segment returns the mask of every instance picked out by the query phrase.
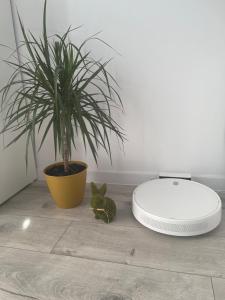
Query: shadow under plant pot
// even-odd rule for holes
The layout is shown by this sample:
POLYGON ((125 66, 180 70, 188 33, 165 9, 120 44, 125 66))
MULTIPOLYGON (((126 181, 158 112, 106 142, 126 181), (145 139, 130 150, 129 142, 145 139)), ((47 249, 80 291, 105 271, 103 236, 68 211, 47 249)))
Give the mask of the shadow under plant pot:
POLYGON ((69 164, 71 172, 67 175, 63 174, 63 162, 61 162, 50 165, 44 169, 44 172, 48 187, 52 197, 59 208, 64 208, 66 209, 75 207, 79 205, 82 201, 84 197, 85 189, 86 186, 87 164, 81 161, 71 161, 69 164))

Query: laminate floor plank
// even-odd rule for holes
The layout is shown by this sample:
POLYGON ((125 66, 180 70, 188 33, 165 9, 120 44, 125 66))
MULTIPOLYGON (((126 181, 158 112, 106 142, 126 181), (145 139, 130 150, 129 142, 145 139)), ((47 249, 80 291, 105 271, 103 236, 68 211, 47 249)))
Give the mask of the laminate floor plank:
POLYGON ((0 246, 25 249, 35 251, 46 252, 50 252, 52 248, 56 243, 71 223, 70 221, 49 219, 25 216, 27 217, 20 216, 4 215, 0 215, 0 246))
MULTIPOLYGON (((33 186, 33 184, 12 198, 4 204, 0 206, 0 214, 15 215, 22 216, 26 215, 36 217, 42 217, 58 219, 69 220, 73 221, 74 220, 85 223, 98 223, 90 207, 90 187, 88 184, 85 198, 81 205, 72 209, 63 209, 57 208, 48 191, 45 185, 38 186, 37 183, 33 186)), ((117 215, 115 221, 111 224, 115 225, 134 226, 141 226, 134 218, 132 214, 131 207, 132 192, 134 187, 132 186, 118 186, 118 192, 116 192, 116 186, 110 185, 109 187, 108 196, 113 198, 118 206, 117 215)))
MULTIPOLYGON (((88 260, 83 259, 32 252, 20 250, 1 248, 0 255, 0 288, 13 294, 24 295, 24 299, 31 297, 41 300, 137 300, 213 300, 213 295, 210 278, 184 274, 180 274, 163 271, 105 262, 88 260)), ((9 299, 21 300, 16 295, 15 297, 9 299)))
POLYGON ((215 300, 224 300, 225 298, 225 280, 221 278, 212 278, 213 289, 214 291, 215 296, 215 300))
POLYGON ((110 224, 105 224, 100 220, 96 220, 90 207, 90 184, 87 187, 84 201, 79 207, 67 210, 57 208, 52 200, 45 183, 41 182, 35 182, 16 195, 0 207, 0 300, 77 300, 194 300, 225 300, 225 290, 224 286, 225 274, 225 210, 223 210, 223 217, 221 225, 215 230, 208 234, 197 237, 172 237, 156 233, 144 227, 136 221, 132 214, 131 207, 132 193, 135 186, 108 185, 108 196, 115 200, 118 210, 116 220, 110 224), (212 282, 216 298, 213 295, 212 282))
POLYGON ((123 263, 131 265, 147 267, 166 270, 212 276, 220 276, 225 278, 225 245, 224 228, 222 231, 222 237, 219 230, 199 237, 187 237, 185 238, 168 236, 156 233, 146 228, 141 227, 112 226, 109 224, 82 224, 73 222, 61 240, 57 243, 52 252, 61 255, 68 255, 93 259, 123 263))

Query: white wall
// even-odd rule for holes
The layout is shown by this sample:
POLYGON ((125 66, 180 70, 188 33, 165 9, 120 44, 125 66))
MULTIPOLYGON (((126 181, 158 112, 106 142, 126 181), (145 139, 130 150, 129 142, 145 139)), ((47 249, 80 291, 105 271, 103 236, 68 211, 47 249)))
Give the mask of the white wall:
MULTIPOLYGON (((139 1, 129 0, 118 1, 108 0, 48 0, 49 32, 58 31, 63 32, 66 26, 70 24, 74 26, 84 24, 83 28, 72 38, 75 42, 88 35, 102 30, 101 36, 122 54, 121 58, 105 48, 94 46, 94 54, 101 56, 116 56, 112 69, 121 86, 121 95, 124 101, 126 114, 120 118, 126 132, 128 140, 125 144, 124 151, 118 145, 113 139, 113 167, 108 161, 106 155, 101 155, 98 170, 90 155, 84 156, 82 148, 74 154, 74 158, 85 159, 88 163, 91 171, 98 171, 100 180, 107 175, 106 181, 140 181, 144 179, 150 174, 156 174, 160 171, 190 172, 196 176, 202 176, 221 179, 223 184, 225 175, 225 0, 143 0, 139 1), (123 175, 118 176, 118 172, 123 175)), ((41 15, 43 0, 16 0, 20 12, 25 24, 32 30, 39 32, 41 24, 41 15)), ((47 164, 53 161, 53 150, 50 146, 51 140, 39 154, 39 166, 40 170, 47 164)))
MULTIPOLYGON (((32 152, 29 158, 29 165, 27 171, 26 168, 25 157, 26 141, 25 137, 16 142, 14 145, 6 149, 5 146, 12 140, 13 136, 10 132, 4 134, 0 134, 0 204, 16 193, 30 183, 36 178, 36 172, 32 152)), ((4 44, 13 49, 15 49, 15 39, 11 11, 10 1, 0 1, 0 45, 4 44)), ((10 55, 12 54, 12 50, 6 47, 0 46, 0 89, 7 84, 9 78, 14 70, 2 61, 4 59, 8 60, 10 55)), ((2 112, 0 115, 0 132, 4 126, 4 118, 2 112)), ((0 101, 1 103, 1 96, 0 101)))

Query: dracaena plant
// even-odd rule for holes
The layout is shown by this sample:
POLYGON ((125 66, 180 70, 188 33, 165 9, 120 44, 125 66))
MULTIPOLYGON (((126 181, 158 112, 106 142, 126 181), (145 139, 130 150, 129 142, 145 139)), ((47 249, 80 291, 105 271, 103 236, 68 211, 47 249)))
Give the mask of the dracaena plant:
POLYGON ((25 48, 26 54, 23 58, 23 63, 10 60, 6 62, 14 68, 13 73, 8 82, 1 90, 2 96, 2 108, 6 110, 4 127, 2 132, 13 131, 15 135, 7 146, 11 145, 26 134, 26 161, 29 144, 35 147, 35 137, 36 133, 42 134, 39 147, 41 148, 49 132, 53 131, 55 156, 59 153, 63 159, 65 172, 69 172, 69 164, 73 147, 76 147, 78 135, 82 138, 85 148, 88 144, 96 162, 98 157, 98 148, 102 146, 111 158, 110 134, 114 133, 123 143, 124 138, 122 130, 112 117, 111 112, 112 107, 122 109, 122 103, 117 90, 117 82, 107 69, 108 61, 103 62, 92 58, 91 52, 87 52, 88 41, 94 39, 98 42, 106 44, 95 35, 87 39, 83 43, 76 45, 70 41, 69 36, 72 29, 70 28, 62 35, 56 34, 50 38, 47 34, 46 23, 46 8, 47 2, 45 0, 43 16, 43 33, 38 39, 30 32, 26 31, 19 16, 21 30, 23 39, 20 44, 20 48, 25 48))

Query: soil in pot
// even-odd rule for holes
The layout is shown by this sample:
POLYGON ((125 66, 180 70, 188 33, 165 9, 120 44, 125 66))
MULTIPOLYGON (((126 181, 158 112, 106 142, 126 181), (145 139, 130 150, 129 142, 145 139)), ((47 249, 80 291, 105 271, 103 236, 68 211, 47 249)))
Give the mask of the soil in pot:
POLYGON ((58 165, 54 166, 46 171, 45 173, 50 176, 67 176, 76 174, 81 172, 86 169, 86 166, 79 164, 74 163, 69 165, 69 172, 65 172, 64 169, 64 165, 58 165))

